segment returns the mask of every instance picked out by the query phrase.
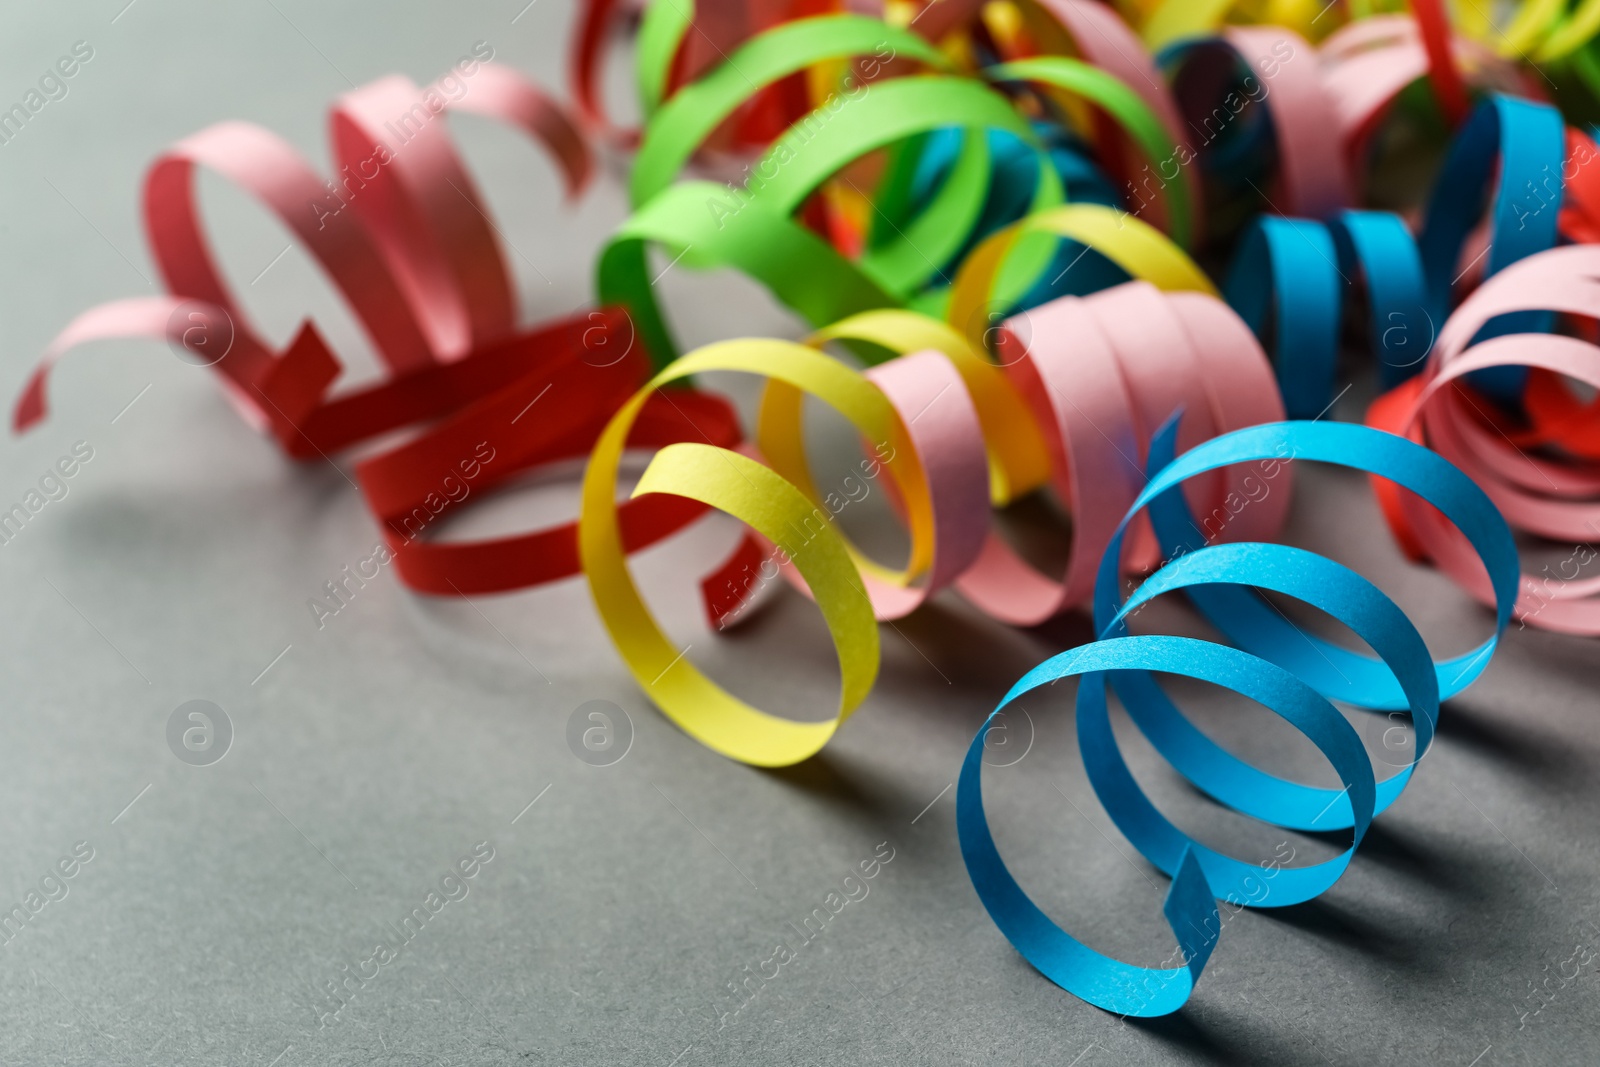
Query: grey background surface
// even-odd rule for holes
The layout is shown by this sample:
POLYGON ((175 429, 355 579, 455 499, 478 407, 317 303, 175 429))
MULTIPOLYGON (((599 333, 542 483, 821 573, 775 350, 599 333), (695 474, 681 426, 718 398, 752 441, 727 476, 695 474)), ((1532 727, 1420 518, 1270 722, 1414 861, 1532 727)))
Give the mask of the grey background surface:
MULTIPOLYGON (((0 442, 0 504, 9 507, 77 440, 95 457, 0 555, 0 903, 19 901, 81 840, 94 856, 0 954, 0 1062, 7 1064, 858 1064, 1435 1063, 1465 1066, 1600 1062, 1600 958, 1571 969, 1600 949, 1597 645, 1513 629, 1482 682, 1446 707, 1440 740, 1402 800, 1380 819, 1343 882, 1315 903, 1232 919, 1196 996, 1180 1015, 1154 1024, 1125 1024, 1062 993, 1021 961, 988 920, 966 880, 955 841, 951 783, 972 730, 1020 672, 1087 634, 1081 618, 1024 633, 986 621, 949 597, 884 632, 884 669, 874 694, 821 757, 788 772, 755 771, 710 754, 645 703, 604 637, 581 581, 464 604, 410 596, 386 573, 319 629, 305 602, 378 540, 374 525, 344 475, 323 463, 295 467, 237 421, 208 377, 155 344, 121 342, 75 352, 55 377, 51 419, 25 439, 0 442), (331 1024, 318 1027, 313 987, 344 976, 481 841, 494 857, 331 1024), (871 885, 744 1006, 727 993, 885 841, 894 855, 871 885), (205 768, 179 762, 165 741, 172 709, 197 697, 224 707, 236 733, 226 758, 205 768), (607 768, 580 763, 565 743, 569 716, 592 698, 625 708, 635 734, 626 758, 607 768)), ((572 10, 557 0, 423 4, 101 0, 57 5, 6 4, 0 36, 0 105, 8 106, 79 39, 95 56, 0 154, 0 392, 10 403, 45 344, 77 311, 104 300, 157 291, 137 217, 140 173, 160 147, 215 120, 244 117, 275 130, 326 168, 324 104, 340 91, 395 70, 426 82, 479 41, 557 90, 572 10)), ((1166 880, 1131 855, 1082 779, 1065 696, 1030 704, 985 780, 1000 847, 1042 907, 1101 950, 1153 965, 1171 949, 1158 909, 1166 880)), ((789 714, 816 715, 836 700, 836 668, 814 608, 786 592, 728 636, 698 622, 692 580, 731 543, 731 526, 714 518, 636 559, 636 572, 669 629, 716 678, 789 714)), ((584 304, 594 249, 625 212, 616 167, 580 205, 562 206, 550 164, 516 135, 466 118, 452 124, 510 242, 528 321, 584 304)), ((1377 576, 1444 652, 1470 649, 1491 620, 1439 576, 1399 562, 1361 478, 1309 472, 1289 536, 1377 576)), ((314 314, 347 357, 364 343, 306 256, 258 206, 209 176, 201 184, 217 248, 251 312, 277 340, 314 314)), ((660 283, 686 339, 796 332, 796 324, 740 278, 677 271, 660 283)), ((1270 856, 1284 835, 1224 817, 1128 741, 1144 782, 1181 822, 1243 856, 1270 856)), ((1199 697, 1199 716, 1222 738, 1274 767, 1326 781, 1327 771, 1260 714, 1199 697)), ((575 470, 495 499, 457 527, 469 534, 575 514, 575 470)), ((1300 857, 1331 854, 1329 843, 1294 840, 1300 857)), ((1189 621, 1152 608, 1151 624, 1181 630, 1189 621)), ((1380 755, 1386 722, 1361 720, 1380 755)), ((1359 382, 1334 414, 1359 415, 1359 382)))

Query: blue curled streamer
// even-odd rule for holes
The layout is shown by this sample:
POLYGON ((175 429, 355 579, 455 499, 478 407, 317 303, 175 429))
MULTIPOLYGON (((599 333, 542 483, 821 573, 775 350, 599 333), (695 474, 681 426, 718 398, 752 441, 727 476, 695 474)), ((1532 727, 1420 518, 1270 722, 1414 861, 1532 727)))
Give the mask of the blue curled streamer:
POLYGON ((1440 703, 1480 675, 1510 619, 1520 573, 1510 529, 1483 491, 1446 459, 1403 438, 1359 425, 1318 422, 1278 422, 1231 432, 1174 458, 1176 417, 1155 436, 1150 454, 1151 479, 1124 518, 1101 561, 1093 600, 1098 641, 1058 654, 1027 673, 1009 691, 975 735, 963 761, 956 798, 958 837, 970 880, 996 926, 1036 969, 1073 995, 1110 1012, 1144 1018, 1169 1014, 1186 1003, 1221 933, 1217 898, 1238 906, 1279 907, 1311 900, 1338 881, 1374 817, 1396 799, 1435 736, 1440 703), (1014 880, 996 848, 983 807, 981 765, 989 725, 1010 703, 1036 688, 1077 676, 1076 729, 1084 769, 1102 805, 1130 843, 1173 880, 1162 910, 1179 943, 1167 967, 1141 967, 1104 955, 1073 938, 1041 911, 1014 880), (1206 544, 1178 488, 1190 478, 1234 464, 1280 464, 1293 458, 1326 462, 1390 479, 1436 508, 1465 535, 1486 568, 1496 595, 1496 633, 1467 655, 1435 662, 1405 614, 1367 579, 1341 564, 1303 549, 1264 543, 1206 544), (1109 681, 1137 728, 1175 769, 1218 803, 1289 830, 1350 830, 1350 846, 1330 860, 1297 869, 1251 864, 1214 851, 1180 831, 1157 810, 1132 777, 1111 730, 1106 696, 1109 681), (1329 761, 1344 786, 1339 790, 1311 787, 1269 775, 1227 752, 1190 723, 1149 675, 1154 671, 1207 681, 1253 699, 1299 729, 1329 761), (1336 698, 1370 711, 1408 710, 1418 732, 1414 759, 1397 774, 1378 782, 1355 730, 1330 702, 1336 698), (1192 638, 1128 635, 1128 615, 1157 595, 1181 591, 1238 647, 1192 638), (1125 532, 1146 508, 1169 560, 1123 602, 1117 579, 1125 532), (1255 590, 1275 591, 1317 608, 1361 637, 1376 658, 1313 639, 1277 615, 1255 590))
POLYGON ((1344 211, 1325 224, 1305 219, 1261 216, 1244 232, 1223 287, 1226 299, 1273 356, 1287 413, 1299 419, 1320 416, 1332 398, 1340 345, 1340 331, 1345 289, 1361 282, 1369 311, 1370 342, 1379 359, 1383 387, 1392 388, 1420 370, 1437 332, 1437 324, 1428 310, 1424 268, 1414 239, 1400 217, 1385 212, 1344 211), (1263 337, 1268 321, 1272 324, 1272 338, 1263 337))
MULTIPOLYGON (((1345 292, 1360 282, 1369 311, 1370 332, 1385 388, 1391 388, 1417 372, 1449 312, 1463 246, 1489 199, 1490 241, 1483 258, 1485 278, 1522 258, 1556 246, 1566 152, 1565 129, 1559 110, 1549 105, 1496 94, 1482 101, 1453 139, 1430 197, 1421 232, 1414 238, 1400 217, 1384 212, 1347 211, 1326 222, 1263 216, 1243 234, 1223 288, 1227 298, 1273 356, 1289 416, 1311 418, 1331 402, 1345 292)), ((1547 311, 1502 315, 1485 326, 1478 340, 1513 332, 1548 332, 1554 319, 1547 311)), ((1517 399, 1527 374, 1524 368, 1509 367, 1474 373, 1473 384, 1500 398, 1517 399)))
POLYGON ((1384 390, 1393 388, 1420 370, 1443 319, 1435 320, 1428 309, 1425 272, 1417 245, 1404 221, 1392 213, 1371 211, 1349 211, 1342 213, 1330 229, 1338 251, 1339 272, 1347 279, 1361 282, 1369 311, 1370 343, 1379 360, 1380 380, 1384 390))
MULTIPOLYGON (((986 131, 991 163, 989 192, 980 217, 963 246, 941 267, 940 277, 951 278, 974 247, 997 231, 1028 216, 1038 180, 1038 165, 1035 150, 1007 131, 986 131)), ((1033 285, 1006 314, 1026 310, 1063 295, 1085 295, 1128 281, 1128 275, 1108 259, 1072 240, 1061 240, 1051 262, 1033 285)), ((1121 206, 1118 194, 1085 145, 1072 131, 1054 122, 1036 120, 1031 124, 1061 182, 1066 202, 1121 206)), ((926 203, 955 166, 965 130, 947 127, 926 136, 915 166, 912 203, 919 206, 926 203)))
POLYGON ((1218 103, 1227 109, 1228 117, 1214 130, 1205 129, 1206 116, 1190 126, 1197 139, 1190 147, 1203 151, 1203 163, 1208 179, 1217 188, 1208 195, 1208 202, 1224 201, 1266 177, 1265 172, 1277 150, 1276 130, 1270 119, 1270 107, 1245 109, 1243 101, 1247 98, 1261 103, 1269 99, 1267 91, 1258 96, 1249 87, 1257 73, 1225 36, 1199 36, 1180 39, 1159 50, 1154 57, 1168 84, 1181 94, 1179 79, 1183 67, 1199 54, 1219 52, 1229 57, 1234 75, 1218 103), (1237 109, 1227 104, 1230 94, 1240 102, 1237 109))
MULTIPOLYGON (((1483 207, 1499 163, 1500 173, 1490 204, 1490 230, 1484 269, 1485 279, 1522 258, 1556 246, 1566 152, 1565 126, 1560 111, 1551 105, 1495 94, 1480 104, 1453 138, 1431 196, 1428 211, 1417 242, 1428 283, 1430 312, 1441 319, 1448 314, 1460 256, 1468 234, 1483 216, 1483 207), (1547 190, 1554 202, 1538 197, 1539 189, 1547 190)), ((1527 314, 1547 314, 1535 312, 1502 317, 1508 325, 1482 337, 1511 332, 1536 332, 1546 327, 1516 325, 1527 314)))
MULTIPOLYGON (((1451 142, 1417 243, 1428 280, 1431 313, 1442 323, 1449 310, 1461 252, 1467 236, 1482 215, 1482 205, 1499 163, 1500 177, 1493 194, 1483 276, 1487 278, 1520 259, 1556 246, 1566 157, 1565 123, 1556 107, 1497 94, 1479 106, 1451 142)), ((1548 332, 1555 318, 1550 312, 1535 310, 1499 316, 1481 328, 1475 340, 1521 332, 1548 332)), ((1519 398, 1528 373, 1524 367, 1508 366, 1477 372, 1468 380, 1491 395, 1505 399, 1519 398)))
POLYGON ((1341 299, 1338 272, 1334 264, 1337 251, 1326 226, 1313 221, 1262 215, 1245 231, 1223 289, 1226 300, 1258 337, 1273 360, 1287 414, 1297 418, 1314 418, 1330 396, 1337 365, 1341 299), (1264 335, 1269 320, 1274 328, 1270 342, 1264 335))

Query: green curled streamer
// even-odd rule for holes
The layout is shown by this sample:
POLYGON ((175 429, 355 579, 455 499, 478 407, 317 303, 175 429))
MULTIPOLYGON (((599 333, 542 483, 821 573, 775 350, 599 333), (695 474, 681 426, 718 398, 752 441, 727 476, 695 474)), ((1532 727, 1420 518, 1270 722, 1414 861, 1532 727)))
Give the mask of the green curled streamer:
POLYGON ((671 258, 699 267, 733 266, 763 282, 779 300, 818 327, 861 309, 908 304, 918 296, 909 290, 958 249, 976 223, 988 182, 987 152, 982 131, 1002 128, 1038 152, 1040 170, 1033 205, 1036 210, 1061 202, 1061 185, 1031 129, 1002 95, 976 81, 940 75, 902 77, 842 95, 798 123, 776 141, 744 190, 734 193, 708 182, 673 186, 653 198, 612 236, 599 259, 597 285, 600 301, 627 307, 652 358, 661 366, 676 356, 676 349, 656 301, 645 246, 659 243, 671 258), (847 164, 875 150, 936 129, 955 126, 972 130, 973 160, 956 180, 969 184, 972 195, 939 198, 907 229, 854 264, 791 218, 815 190, 847 164))
POLYGON ((635 71, 642 113, 648 121, 659 108, 665 96, 670 67, 694 19, 694 0, 655 0, 645 8, 637 37, 635 71))
MULTIPOLYGON (((1175 157, 1178 149, 1163 123, 1138 94, 1119 79, 1085 62, 1058 56, 1044 56, 1005 63, 985 70, 984 75, 993 82, 1026 81, 1062 89, 1087 99, 1110 115, 1130 136, 1150 162, 1156 164, 1175 157)), ((1170 234, 1180 247, 1190 250, 1192 242, 1192 207, 1187 186, 1182 182, 1172 182, 1163 189, 1168 204, 1170 234)))
POLYGON ((697 81, 682 88, 653 114, 634 162, 628 191, 635 209, 669 185, 713 131, 757 91, 817 63, 858 56, 881 56, 886 48, 892 57, 912 59, 947 72, 951 65, 939 51, 919 37, 863 16, 842 15, 810 18, 783 25, 755 37, 729 55, 726 61, 697 81))
POLYGON ((676 347, 656 300, 647 254, 648 244, 660 245, 676 258, 705 270, 728 265, 764 284, 776 298, 816 328, 863 310, 897 306, 898 301, 832 246, 799 223, 764 204, 747 201, 729 209, 726 189, 711 182, 693 182, 672 186, 627 220, 607 243, 597 263, 599 302, 627 307, 640 341, 658 369, 676 358, 676 347))

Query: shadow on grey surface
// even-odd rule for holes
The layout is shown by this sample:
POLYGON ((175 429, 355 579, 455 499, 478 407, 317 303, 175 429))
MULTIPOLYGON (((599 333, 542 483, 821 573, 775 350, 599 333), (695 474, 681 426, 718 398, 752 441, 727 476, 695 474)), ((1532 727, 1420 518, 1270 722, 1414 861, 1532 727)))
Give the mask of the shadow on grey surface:
POLYGON ((934 661, 963 674, 970 672, 979 684, 1004 682, 1007 686, 1038 661, 1038 653, 1026 639, 1030 631, 1013 627, 984 615, 977 609, 954 597, 943 595, 893 625, 902 637, 912 641, 934 661))
MULTIPOLYGON (((259 484, 200 484, 180 488, 164 487, 154 489, 115 485, 53 515, 46 513, 51 531, 48 537, 65 553, 127 551, 155 554, 189 553, 237 556, 237 546, 227 535, 258 531, 269 522, 274 532, 289 533, 303 530, 335 513, 344 498, 359 506, 347 481, 335 470, 325 465, 291 472, 299 484, 265 496, 259 484)), ((359 547, 370 547, 365 533, 359 547)))
POLYGON ((754 768, 758 772, 839 812, 870 818, 884 826, 904 808, 912 803, 912 798, 891 796, 881 790, 870 790, 866 784, 874 780, 872 774, 855 769, 848 758, 827 749, 800 763, 785 767, 754 768))
POLYGON ((1390 916, 1378 908, 1351 909, 1324 896, 1303 903, 1280 908, 1259 910, 1261 917, 1288 926, 1317 938, 1361 952, 1364 956, 1381 960, 1386 968, 1401 972, 1409 979, 1443 973, 1443 965, 1433 965, 1432 961, 1455 956, 1454 946, 1441 944, 1436 931, 1419 927, 1414 918, 1401 915, 1390 916))
POLYGON ((1518 660, 1529 659, 1539 668, 1558 671, 1567 676, 1587 676, 1600 683, 1600 657, 1596 657, 1594 638, 1529 628, 1520 631, 1514 626, 1507 630, 1504 646, 1518 660))
POLYGON ((1429 886, 1458 908, 1469 904, 1505 902, 1505 896, 1491 888, 1490 879, 1500 867, 1478 849, 1439 834, 1418 833, 1397 823, 1384 823, 1381 817, 1371 825, 1357 853, 1357 862, 1368 861, 1429 886))
POLYGON ((1051 655, 1092 642, 1096 636, 1092 618, 1084 611, 1074 610, 1059 614, 1044 622, 1023 631, 1051 649, 1051 655))
POLYGON ((1518 780, 1570 798, 1575 787, 1586 788, 1594 779, 1594 768, 1591 762, 1547 725, 1538 731, 1495 718, 1491 712, 1461 700, 1453 700, 1442 707, 1437 741, 1462 746, 1476 755, 1487 757, 1522 772, 1518 780))
MULTIPOLYGON (((1199 1014, 1192 1004, 1171 1015, 1155 1018, 1128 1018, 1122 1021, 1127 1027, 1147 1036, 1174 1051, 1202 1058, 1207 1062, 1226 1065, 1271 1065, 1275 1067, 1304 1061, 1300 1050, 1282 1040, 1282 1028, 1249 1026, 1246 1012, 1237 1012, 1230 1020, 1227 1035, 1217 1028, 1208 1026, 1198 1018, 1199 1014)), ((1198 989, 1204 990, 1205 976, 1198 989)))

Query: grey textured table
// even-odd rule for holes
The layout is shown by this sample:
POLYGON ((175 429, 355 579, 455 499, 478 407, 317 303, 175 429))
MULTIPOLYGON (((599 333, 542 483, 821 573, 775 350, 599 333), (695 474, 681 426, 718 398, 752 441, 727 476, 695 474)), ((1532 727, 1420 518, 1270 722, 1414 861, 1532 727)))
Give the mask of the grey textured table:
MULTIPOLYGON (((1483 681, 1446 708, 1438 746, 1334 890, 1312 904, 1232 918, 1191 1006, 1156 1024, 1124 1024, 1062 993, 1025 965, 990 923, 968 884, 955 842, 951 782, 970 733, 1015 676, 1087 632, 1080 618, 1024 633, 988 622, 948 597, 884 633, 884 668, 876 692, 821 757, 788 772, 755 771, 708 753, 648 707, 612 652, 580 582, 464 604, 409 596, 385 573, 319 627, 306 601, 371 550, 377 531, 345 477, 325 463, 295 467, 238 423, 207 376, 154 344, 131 342, 78 351, 56 376, 53 415, 38 431, 0 446, 0 505, 10 507, 80 440, 94 456, 0 553, 0 656, 7 685, 0 750, 0 903, 43 901, 0 950, 0 1061, 6 1064, 989 1063, 1438 1063, 1456 1066, 1595 1062, 1600 1032, 1596 644, 1514 629, 1483 681), (573 709, 596 698, 624 708, 634 733, 626 758, 605 768, 581 763, 565 741, 573 709), (206 767, 180 762, 166 740, 173 709, 196 698, 224 708, 235 732, 226 758, 206 767), (893 856, 816 937, 803 924, 873 856, 893 856), (380 940, 394 953, 334 1017, 323 989, 368 965, 380 940), (781 941, 795 954, 774 976, 753 979, 781 941), (473 877, 441 881, 464 858, 473 877)), ((426 80, 480 42, 555 87, 572 11, 558 1, 397 5, 100 0, 6 7, 0 105, 18 100, 79 40, 94 54, 0 152, 0 395, 15 396, 43 345, 74 313, 98 301, 156 291, 136 214, 141 169, 162 146, 210 122, 237 116, 268 125, 326 167, 323 105, 336 93, 392 70, 426 80)), ((1064 701, 1036 701, 1010 739, 1026 757, 987 777, 1000 846, 1043 906, 1100 949, 1154 964, 1171 949, 1158 909, 1166 881, 1129 855, 1081 775, 1064 701)), ((813 608, 794 594, 779 596, 731 635, 712 636, 696 618, 690 578, 731 542, 728 523, 712 519, 635 562, 668 627, 716 677, 784 712, 812 716, 836 699, 835 665, 813 608)), ((597 243, 625 212, 615 172, 575 209, 561 208, 550 164, 512 133, 469 119, 453 123, 510 241, 528 320, 582 305, 597 243)), ((1399 562, 1360 478, 1310 471, 1289 535, 1378 576, 1443 650, 1462 651, 1487 632, 1489 617, 1437 575, 1399 562)), ((269 335, 283 340, 311 312, 346 353, 365 348, 311 262, 259 208, 208 175, 201 185, 228 272, 269 335)), ((688 339, 796 331, 794 323, 742 279, 675 271, 661 283, 688 339)), ((1180 821, 1244 855, 1270 855, 1284 836, 1223 816, 1129 741, 1139 773, 1180 821)), ((1257 713, 1199 698, 1199 717, 1223 739, 1283 770, 1328 773, 1257 713)), ((462 520, 460 533, 505 530, 575 512, 570 477, 511 492, 462 520)), ((1295 839, 1299 857, 1330 853, 1332 844, 1295 839)), ((1150 620, 1180 631, 1189 621, 1152 608, 1150 620)), ((1358 414, 1359 385, 1336 412, 1358 414)))

